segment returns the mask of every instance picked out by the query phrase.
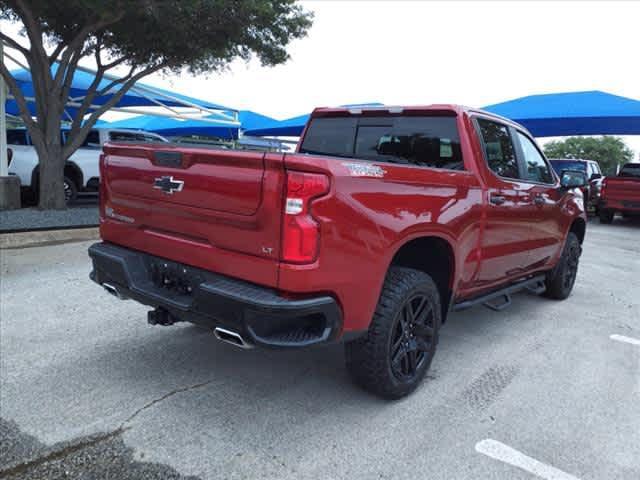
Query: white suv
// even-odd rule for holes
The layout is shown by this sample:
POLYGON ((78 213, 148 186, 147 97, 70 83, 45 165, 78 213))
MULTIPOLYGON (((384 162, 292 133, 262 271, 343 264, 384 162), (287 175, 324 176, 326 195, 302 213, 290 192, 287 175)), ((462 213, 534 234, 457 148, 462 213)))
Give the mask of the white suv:
MULTIPOLYGON (((73 202, 77 196, 78 192, 97 192, 99 185, 99 159, 102 149, 102 145, 107 142, 140 142, 167 143, 168 139, 153 133, 134 130, 100 128, 91 130, 82 146, 67 160, 64 172, 65 176, 64 180, 65 196, 67 203, 73 202)), ((37 198, 39 181, 38 157, 29 135, 26 129, 7 129, 7 142, 12 152, 12 158, 9 168, 9 174, 19 176, 21 183, 21 187, 25 195, 33 199, 37 198)), ((61 134, 63 143, 69 131, 62 130, 61 134)))

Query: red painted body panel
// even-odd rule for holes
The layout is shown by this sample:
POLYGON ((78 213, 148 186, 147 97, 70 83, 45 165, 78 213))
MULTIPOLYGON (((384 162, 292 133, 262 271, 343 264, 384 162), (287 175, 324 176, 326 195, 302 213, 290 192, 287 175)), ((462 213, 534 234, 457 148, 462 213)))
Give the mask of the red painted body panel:
MULTIPOLYGON (((158 167, 152 159, 155 146, 107 146, 102 164, 101 236, 107 241, 273 288, 287 295, 331 294, 343 310, 344 331, 366 330, 374 312, 385 275, 396 252, 409 241, 422 237, 437 237, 450 244, 454 257, 451 292, 456 301, 471 297, 523 276, 552 268, 557 261, 570 226, 577 217, 585 218, 581 193, 560 191, 558 184, 548 186, 504 180, 496 176, 488 169, 468 109, 449 105, 404 108, 404 114, 427 112, 457 116, 461 147, 466 172, 384 163, 374 163, 385 171, 382 177, 355 176, 345 163, 353 163, 359 160, 302 154, 261 154, 172 147, 184 154, 181 168, 158 167), (322 173, 330 179, 330 192, 312 201, 311 212, 320 229, 319 252, 315 263, 299 265, 280 261, 281 235, 286 170, 322 173), (167 174, 185 181, 185 190, 170 196, 152 188, 154 178, 167 174), (499 207, 488 203, 491 194, 505 195, 506 202, 499 207), (538 195, 544 202, 532 201, 538 195)), ((347 110, 324 109, 315 111, 313 115, 349 114, 347 110)))
POLYGON ((600 201, 607 209, 623 213, 637 214, 640 213, 640 178, 626 177, 606 177, 603 184, 600 201))

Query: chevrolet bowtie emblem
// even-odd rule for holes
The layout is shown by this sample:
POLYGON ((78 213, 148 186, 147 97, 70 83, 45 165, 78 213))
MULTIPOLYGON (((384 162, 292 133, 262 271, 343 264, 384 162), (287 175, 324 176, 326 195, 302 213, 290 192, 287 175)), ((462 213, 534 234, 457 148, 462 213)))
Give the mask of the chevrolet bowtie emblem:
POLYGON ((179 192, 183 189, 184 181, 174 179, 173 176, 164 176, 155 179, 154 184, 154 188, 162 191, 167 194, 172 194, 175 192, 179 192))

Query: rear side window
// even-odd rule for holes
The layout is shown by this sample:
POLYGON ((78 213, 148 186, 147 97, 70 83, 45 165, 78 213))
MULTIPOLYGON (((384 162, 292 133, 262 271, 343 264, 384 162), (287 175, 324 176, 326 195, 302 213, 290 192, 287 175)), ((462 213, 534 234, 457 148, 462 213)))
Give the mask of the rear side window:
POLYGON ((551 169, 533 142, 525 135, 519 132, 517 133, 524 158, 526 171, 526 180, 529 180, 533 182, 549 184, 553 183, 554 181, 551 169))
POLYGON ((343 118, 319 118, 313 119, 304 137, 300 152, 304 153, 348 157, 352 157, 353 155, 355 136, 357 124, 357 119, 349 117, 343 118))
POLYGON ((99 132, 96 130, 91 130, 82 145, 82 147, 89 148, 99 148, 100 146, 100 139, 99 132))
POLYGON ((490 169, 499 176, 507 178, 519 179, 520 175, 514 147, 508 126, 496 122, 480 118, 477 121, 484 145, 486 158, 490 169))
POLYGON ((464 169, 456 118, 441 116, 394 117, 388 116, 372 117, 368 116, 360 118, 349 117, 341 118, 317 118, 312 120, 300 149, 301 153, 318 154, 427 167, 460 170, 464 169))

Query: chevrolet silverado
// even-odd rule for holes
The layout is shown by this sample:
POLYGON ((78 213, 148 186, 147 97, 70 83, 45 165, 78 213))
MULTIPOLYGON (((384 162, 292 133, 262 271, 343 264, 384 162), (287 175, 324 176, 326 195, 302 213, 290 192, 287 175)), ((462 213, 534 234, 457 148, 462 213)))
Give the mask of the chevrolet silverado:
POLYGON ((567 170, 559 178, 529 133, 518 124, 485 112, 454 105, 435 105, 422 107, 330 108, 314 110, 294 154, 228 151, 175 145, 105 145, 101 163, 100 233, 103 240, 88 249, 93 263, 92 279, 118 298, 131 298, 151 307, 148 323, 166 325, 185 320, 210 327, 218 339, 240 347, 297 348, 337 341, 345 343, 347 369, 358 384, 385 398, 405 397, 419 385, 434 358, 439 330, 450 312, 481 304, 496 310, 507 307, 513 292, 524 289, 556 299, 566 299, 574 286, 586 224, 583 194, 584 173, 567 170))

